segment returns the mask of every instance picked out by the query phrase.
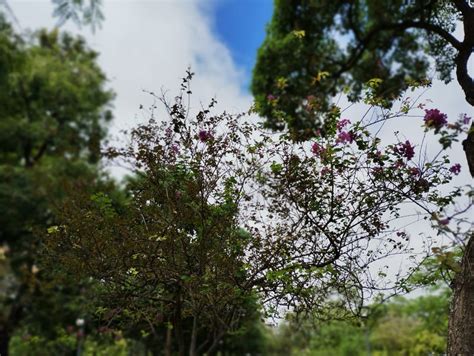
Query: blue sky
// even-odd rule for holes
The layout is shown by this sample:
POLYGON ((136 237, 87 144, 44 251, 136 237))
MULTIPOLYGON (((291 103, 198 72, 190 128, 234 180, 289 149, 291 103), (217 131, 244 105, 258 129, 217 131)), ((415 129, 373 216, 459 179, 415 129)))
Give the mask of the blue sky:
POLYGON ((244 89, 248 89, 250 82, 252 70, 255 62, 257 51, 264 39, 266 26, 271 19, 273 8, 273 0, 217 0, 214 6, 212 15, 214 30, 221 41, 228 47, 231 52, 232 57, 237 66, 244 70, 246 79, 244 83, 244 89))

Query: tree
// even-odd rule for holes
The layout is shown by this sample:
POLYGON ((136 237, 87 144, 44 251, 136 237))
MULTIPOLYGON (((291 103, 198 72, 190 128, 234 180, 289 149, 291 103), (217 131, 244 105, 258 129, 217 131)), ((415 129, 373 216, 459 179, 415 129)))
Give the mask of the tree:
MULTIPOLYGON (((61 266, 71 275, 89 277, 98 282, 115 305, 107 306, 111 316, 123 316, 148 323, 151 332, 166 334, 168 355, 174 347, 182 354, 188 347, 190 354, 214 351, 217 343, 231 330, 238 328, 254 298, 258 298, 267 317, 288 309, 298 313, 310 310, 322 316, 328 312, 326 305, 329 300, 349 314, 361 314, 370 299, 381 291, 402 292, 407 289, 407 280, 418 262, 415 255, 412 269, 394 274, 392 279, 382 279, 390 272, 378 262, 393 255, 411 254, 408 233, 393 221, 407 219, 400 207, 411 204, 419 208, 418 217, 435 217, 445 225, 447 207, 455 201, 461 189, 442 194, 440 190, 458 172, 458 165, 449 166, 449 160, 441 152, 432 160, 414 160, 417 149, 407 140, 385 145, 368 129, 381 122, 398 118, 417 103, 406 101, 400 111, 370 120, 366 118, 352 124, 334 113, 327 124, 327 135, 316 137, 312 143, 295 143, 286 135, 275 137, 241 115, 212 114, 212 104, 193 115, 185 104, 192 75, 189 71, 183 82, 181 92, 170 105, 163 99, 169 115, 159 122, 152 110, 152 118, 132 131, 129 146, 108 149, 108 157, 122 160, 138 178, 129 187, 130 201, 120 208, 105 194, 92 194, 78 186, 74 195, 58 209, 58 223, 50 228, 45 240, 50 261, 61 266)), ((443 142, 447 145, 467 126, 461 121, 441 132, 443 142)), ((438 124, 428 115, 423 124, 429 129, 438 124)))
POLYGON ((467 71, 467 63, 472 51, 474 40, 474 11, 465 0, 441 1, 420 0, 408 1, 330 1, 297 0, 293 1, 276 1, 273 17, 267 31, 267 35, 258 53, 252 84, 252 90, 255 97, 259 113, 266 117, 266 125, 273 129, 282 129, 286 123, 295 135, 302 138, 312 136, 314 130, 321 127, 326 113, 331 110, 331 98, 344 90, 353 101, 359 98, 366 82, 373 78, 379 78, 383 80, 377 91, 378 96, 387 100, 386 106, 414 81, 426 78, 430 57, 434 59, 439 77, 446 82, 451 81, 451 72, 455 67, 457 79, 465 93, 467 102, 474 106, 474 84, 467 71), (464 26, 464 40, 458 40, 451 34, 460 19, 464 26))
MULTIPOLYGON (((77 26, 86 25, 92 26, 91 27, 94 32, 97 26, 100 26, 104 18, 102 11, 102 0, 91 0, 87 1, 81 0, 52 0, 53 6, 54 4, 53 16, 58 18, 58 27, 62 26, 67 20, 72 20, 77 26)), ((11 17, 14 22, 17 22, 16 16, 10 6, 8 0, 0 0, 0 8, 3 7, 6 13, 11 17)))
MULTIPOLYGON (((365 318, 320 321, 317 316, 308 315, 302 321, 291 315, 273 331, 272 354, 281 355, 363 355, 370 353, 376 355, 410 355, 443 354, 446 350, 446 341, 448 320, 449 298, 450 292, 448 287, 421 297, 407 299, 402 297, 398 297, 382 305, 375 303, 369 307, 370 311, 369 315, 365 318)), ((327 308, 335 308, 329 304, 327 308)))
MULTIPOLYGON (((259 51, 252 84, 258 112, 266 117, 266 126, 275 129, 288 127, 294 139, 303 140, 314 135, 319 128, 324 135, 327 118, 334 108, 331 99, 343 89, 351 100, 357 100, 367 83, 373 78, 381 79, 381 84, 375 93, 383 107, 389 108, 402 90, 413 82, 426 77, 429 58, 434 59, 437 73, 442 81, 449 82, 453 70, 469 104, 474 105, 474 82, 466 68, 474 46, 474 9, 469 1, 462 0, 440 1, 301 1, 277 1, 273 18, 265 40, 259 51), (458 39, 452 34, 458 21, 462 21, 464 29, 464 39, 458 39)), ((474 311, 466 305, 472 304, 474 293, 474 282, 469 261, 474 260, 474 251, 471 235, 464 236, 466 254, 454 290, 449 353, 474 353, 473 335, 474 311)), ((474 133, 472 129, 463 144, 471 174, 474 178, 474 133)))
MULTIPOLYGON (((245 273, 243 258, 250 235, 238 225, 237 215, 241 191, 249 173, 244 171, 246 156, 238 157, 253 130, 238 126, 238 119, 225 116, 207 117, 214 103, 191 119, 182 103, 184 91, 174 104, 167 106, 171 120, 158 123, 153 119, 132 131, 132 142, 129 147, 109 150, 108 156, 131 164, 136 179, 132 179, 127 188, 131 199, 121 210, 116 210, 106 194, 98 194, 91 197, 88 192, 72 199, 59 210, 60 222, 47 239, 49 248, 53 251, 52 261, 59 261, 73 273, 92 277, 102 285, 109 301, 107 308, 117 310, 116 315, 147 324, 150 332, 156 337, 161 333, 166 334, 166 352, 169 356, 175 348, 182 355, 188 349, 190 356, 205 352, 209 353, 219 347, 219 341, 232 330, 238 329, 242 320, 257 307, 251 288, 245 288, 245 273), (229 131, 224 135, 217 134, 224 121, 229 131)), ((182 84, 187 92, 191 75, 190 71, 182 84)))
POLYGON ((2 311, 0 319, 0 353, 7 356, 9 338, 26 313, 34 312, 33 304, 41 294, 41 282, 46 272, 39 270, 37 258, 38 236, 34 231, 35 227, 50 225, 54 218, 51 212, 52 202, 65 196, 62 182, 80 177, 87 177, 91 183, 97 181, 96 165, 99 157, 100 144, 105 134, 105 123, 111 119, 111 114, 107 107, 114 95, 105 88, 106 77, 96 64, 97 54, 86 47, 84 40, 66 34, 39 32, 27 40, 17 36, 2 17, 0 21, 0 59, 1 63, 0 84, 1 91, 0 98, 0 174, 1 178, 0 207, 0 242, 4 250, 10 274, 3 276, 12 280, 7 289, 2 290, 2 311))

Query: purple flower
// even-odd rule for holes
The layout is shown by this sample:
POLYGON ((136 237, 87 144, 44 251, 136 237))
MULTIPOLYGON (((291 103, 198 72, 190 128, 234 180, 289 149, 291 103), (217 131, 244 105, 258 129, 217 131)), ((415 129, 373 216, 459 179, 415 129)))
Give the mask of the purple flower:
POLYGON ((397 144, 399 145, 394 147, 394 152, 406 158, 408 159, 406 160, 410 160, 414 157, 415 151, 414 153, 414 148, 408 140, 404 143, 397 144))
POLYGON ((336 126, 337 126, 338 131, 341 131, 344 127, 350 123, 350 120, 346 119, 341 119, 341 120, 337 122, 336 126))
POLYGON ((198 132, 199 139, 200 141, 205 142, 211 140, 213 137, 211 132, 210 131, 202 130, 198 132))
POLYGON ((344 143, 349 142, 347 143, 352 143, 354 139, 354 135, 350 132, 342 131, 338 134, 338 136, 336 140, 337 143, 344 143))
POLYGON ((467 114, 461 114, 460 116, 463 121, 463 124, 468 125, 470 123, 471 119, 471 117, 468 117, 467 114))
POLYGON ((274 101, 278 98, 272 94, 268 94, 270 95, 267 95, 267 100, 270 101, 274 101))
POLYGON ((454 174, 457 175, 461 172, 461 165, 458 163, 455 164, 451 167, 450 167, 449 171, 454 174))
POLYGON ((426 127, 431 128, 439 129, 447 123, 447 115, 443 113, 442 113, 437 109, 428 109, 430 110, 425 110, 424 122, 425 122, 426 127))
POLYGON ((325 152, 325 148, 319 144, 315 142, 311 147, 311 152, 315 155, 319 157, 325 152))
POLYGON ((171 146, 171 150, 174 154, 178 154, 179 152, 179 146, 176 144, 172 144, 171 146))

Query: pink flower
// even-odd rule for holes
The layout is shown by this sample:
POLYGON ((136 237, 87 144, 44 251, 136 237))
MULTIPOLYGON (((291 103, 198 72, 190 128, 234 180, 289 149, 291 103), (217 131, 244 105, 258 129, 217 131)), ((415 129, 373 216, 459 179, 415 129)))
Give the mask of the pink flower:
POLYGON ((344 127, 350 123, 350 120, 346 119, 341 119, 341 120, 337 122, 336 126, 337 126, 338 131, 341 131, 344 127))
POLYGON ((274 101, 278 98, 277 97, 271 94, 267 95, 267 100, 270 101, 274 101))
POLYGON ((461 172, 461 165, 458 163, 455 164, 451 167, 450 167, 449 171, 454 174, 457 175, 461 172))
POLYGON ((443 113, 442 113, 437 109, 430 109, 425 111, 424 121, 427 128, 434 128, 438 130, 447 123, 447 115, 443 113))
POLYGON ((336 140, 337 143, 344 143, 349 142, 347 143, 352 143, 354 139, 354 135, 350 132, 342 131, 338 134, 338 136, 336 140))
POLYGON ((401 143, 398 145, 394 147, 394 152, 406 158, 408 159, 406 160, 410 160, 414 157, 415 151, 414 153, 414 148, 408 140, 404 143, 401 143))
POLYGON ((311 148, 311 152, 315 155, 319 157, 321 157, 324 153, 326 151, 324 147, 319 144, 315 142, 315 143, 312 144, 311 148))
POLYGON ((211 140, 213 137, 210 131, 202 130, 198 132, 199 139, 200 141, 205 142, 211 140))

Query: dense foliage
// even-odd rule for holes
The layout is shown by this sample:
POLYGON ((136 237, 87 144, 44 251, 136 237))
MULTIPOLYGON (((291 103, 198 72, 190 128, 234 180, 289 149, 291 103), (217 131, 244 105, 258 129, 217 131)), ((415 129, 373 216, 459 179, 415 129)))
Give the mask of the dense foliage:
POLYGON ((377 95, 383 99, 385 107, 389 107, 395 98, 415 81, 427 78, 430 58, 434 60, 439 78, 448 83, 451 79, 452 72, 455 67, 458 81, 465 93, 467 101, 474 105, 474 87, 467 71, 467 62, 472 51, 474 8, 469 7, 467 1, 459 0, 448 1, 402 0, 391 1, 301 0, 287 1, 275 1, 273 17, 264 42, 259 50, 252 83, 252 91, 256 100, 258 112, 266 118, 266 125, 274 130, 288 127, 296 138, 302 139, 313 136, 315 129, 321 128, 328 112, 332 111, 332 103, 344 91, 353 102, 361 97, 366 82, 373 78, 382 79, 381 85, 377 89, 377 95), (464 41, 458 40, 452 34, 458 20, 464 21, 464 41))
MULTIPOLYGON (((71 294, 78 294, 79 286, 62 286, 48 283, 47 273, 38 267, 38 235, 35 229, 44 229, 53 222, 52 204, 65 197, 64 183, 81 177, 93 183, 98 181, 97 165, 100 154, 100 144, 105 135, 105 125, 112 118, 108 106, 114 95, 105 87, 106 80, 105 75, 97 65, 97 54, 86 46, 83 40, 66 34, 39 32, 27 39, 19 37, 1 17, 0 22, 0 245, 2 255, 1 263, 0 320, 0 353, 7 356, 8 338, 25 318, 40 325, 47 320, 49 324, 55 323, 47 311, 55 303, 54 309, 69 302, 71 294)), ((57 313, 58 317, 74 318, 67 307, 57 313)), ((52 329, 43 329, 47 333, 52 329)))

